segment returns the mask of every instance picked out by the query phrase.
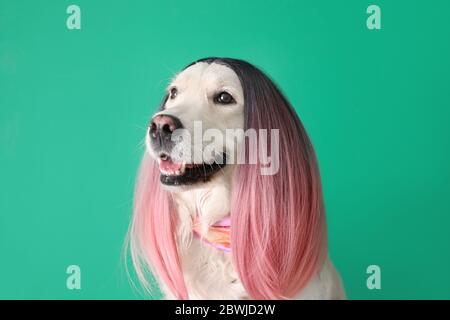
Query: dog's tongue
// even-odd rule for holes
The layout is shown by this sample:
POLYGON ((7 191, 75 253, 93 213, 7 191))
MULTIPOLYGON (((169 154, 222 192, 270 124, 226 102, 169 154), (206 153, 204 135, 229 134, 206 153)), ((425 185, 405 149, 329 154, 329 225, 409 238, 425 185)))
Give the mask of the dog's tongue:
POLYGON ((176 172, 176 171, 181 169, 182 165, 182 163, 176 163, 171 160, 172 159, 168 159, 162 160, 164 159, 160 159, 159 162, 159 166, 161 171, 170 172, 176 172))

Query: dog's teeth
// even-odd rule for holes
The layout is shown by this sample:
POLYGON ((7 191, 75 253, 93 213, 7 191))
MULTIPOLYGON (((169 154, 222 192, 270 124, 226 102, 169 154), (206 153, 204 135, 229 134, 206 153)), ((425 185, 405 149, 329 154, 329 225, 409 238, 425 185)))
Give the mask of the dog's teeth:
POLYGON ((180 168, 174 171, 170 171, 162 169, 160 169, 160 171, 163 175, 170 176, 175 176, 184 174, 186 168, 186 164, 183 162, 180 168))

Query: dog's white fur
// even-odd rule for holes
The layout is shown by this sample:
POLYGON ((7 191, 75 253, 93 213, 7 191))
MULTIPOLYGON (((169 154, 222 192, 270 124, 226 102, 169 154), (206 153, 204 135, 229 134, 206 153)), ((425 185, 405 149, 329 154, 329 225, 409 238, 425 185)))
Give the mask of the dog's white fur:
MULTIPOLYGON (((174 199, 179 220, 177 234, 179 253, 189 297, 193 299, 246 299, 250 298, 240 281, 231 261, 231 254, 217 249, 208 245, 193 237, 192 232, 191 217, 198 215, 202 227, 205 231, 211 225, 228 215, 230 211, 230 201, 232 182, 233 164, 227 164, 223 171, 216 174, 211 181, 190 187, 168 187, 174 199)), ((186 129, 193 131, 192 125, 195 120, 201 120, 204 130, 210 128, 216 128, 225 134, 225 129, 229 128, 234 129, 243 128, 244 122, 244 99, 243 90, 239 79, 233 70, 221 64, 200 62, 191 66, 176 76, 168 88, 176 87, 178 91, 176 98, 166 100, 165 109, 157 114, 167 114, 175 116, 180 119, 186 129), (233 105, 221 106, 215 104, 213 100, 214 95, 222 91, 226 91, 232 95, 237 103, 233 105)), ((301 292, 296 295, 293 299, 344 299, 345 295, 340 278, 329 258, 327 258, 320 271, 301 292)), ((167 299, 174 298, 163 282, 159 281, 161 288, 167 299)), ((147 135, 147 150, 153 157, 158 158, 150 146, 147 135)), ((176 160, 193 161, 200 164, 204 159, 185 158, 176 160)), ((224 145, 216 145, 216 150, 223 151, 224 145)), ((191 148, 195 145, 186 145, 182 148, 191 148)), ((231 154, 236 150, 225 150, 231 154)), ((233 146, 232 142, 226 146, 233 146)))

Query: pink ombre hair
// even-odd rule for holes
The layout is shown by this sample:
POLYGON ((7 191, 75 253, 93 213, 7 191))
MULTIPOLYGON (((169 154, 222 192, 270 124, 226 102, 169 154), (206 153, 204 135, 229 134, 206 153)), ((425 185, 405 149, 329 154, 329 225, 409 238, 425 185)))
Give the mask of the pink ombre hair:
MULTIPOLYGON (((297 115, 286 99, 271 80, 261 71, 245 61, 225 58, 208 58, 197 61, 223 64, 231 68, 238 75, 244 91, 245 111, 245 129, 279 129, 280 169, 276 175, 260 175, 260 163, 237 166, 233 182, 231 210, 231 252, 235 268, 244 287, 252 299, 284 299, 292 297, 305 287, 319 269, 327 253, 325 216, 319 171, 313 147, 297 115)), ((177 220, 170 194, 160 188, 159 173, 154 161, 146 154, 143 158, 136 185, 134 211, 130 235, 131 254, 137 274, 143 283, 147 284, 145 271, 150 268, 166 285, 178 299, 187 299, 188 295, 182 272, 175 235, 177 220)))
POLYGON ((184 281, 176 243, 175 232, 177 215, 173 208, 173 203, 169 193, 161 189, 159 178, 160 174, 156 162, 146 153, 145 153, 140 167, 135 190, 134 211, 130 232, 130 248, 132 261, 139 279, 146 289, 150 287, 145 273, 149 269, 164 282, 177 299, 188 299, 186 287, 184 281))

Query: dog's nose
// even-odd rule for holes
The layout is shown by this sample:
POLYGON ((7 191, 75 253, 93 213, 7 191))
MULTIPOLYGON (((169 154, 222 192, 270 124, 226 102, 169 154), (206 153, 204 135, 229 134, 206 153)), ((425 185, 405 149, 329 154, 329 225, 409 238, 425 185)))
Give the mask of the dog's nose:
POLYGON ((160 139, 163 141, 170 140, 172 133, 177 129, 183 128, 182 127, 181 121, 177 118, 173 116, 169 115, 156 115, 152 120, 150 124, 149 133, 152 139, 160 139))

